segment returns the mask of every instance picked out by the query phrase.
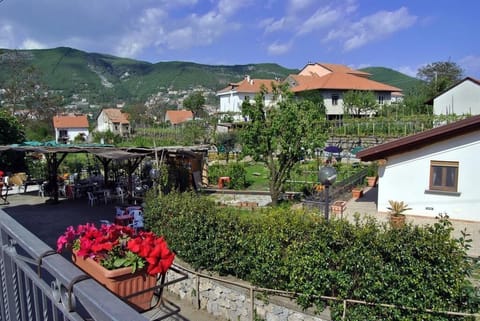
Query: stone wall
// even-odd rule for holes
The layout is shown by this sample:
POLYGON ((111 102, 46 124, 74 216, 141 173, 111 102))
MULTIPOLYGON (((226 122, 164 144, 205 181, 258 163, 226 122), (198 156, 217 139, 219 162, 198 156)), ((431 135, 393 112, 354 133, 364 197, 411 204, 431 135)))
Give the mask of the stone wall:
MULTIPOLYGON (((172 284, 167 287, 167 291, 179 297, 182 301, 187 302, 218 317, 233 321, 252 321, 250 312, 251 310, 251 299, 250 284, 246 282, 233 278, 224 278, 216 277, 212 279, 200 276, 187 272, 188 276, 186 280, 172 284), (226 282, 219 281, 215 279, 220 279, 226 282), (197 291, 200 296, 197 298, 197 291)), ((323 321, 330 320, 329 313, 327 309, 320 315, 315 316, 311 311, 304 311, 291 300, 287 298, 271 296, 266 299, 260 299, 261 293, 254 292, 254 309, 257 319, 269 321, 323 321)), ((180 275, 171 270, 167 274, 166 281, 178 278, 180 275)), ((182 269, 178 264, 177 268, 182 269)))

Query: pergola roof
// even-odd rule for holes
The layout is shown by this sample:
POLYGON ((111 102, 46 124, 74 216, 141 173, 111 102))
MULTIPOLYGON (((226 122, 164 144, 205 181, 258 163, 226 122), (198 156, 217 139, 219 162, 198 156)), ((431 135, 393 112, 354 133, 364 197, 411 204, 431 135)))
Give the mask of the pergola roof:
POLYGON ((21 152, 33 152, 46 154, 65 153, 90 153, 103 158, 115 160, 125 160, 133 158, 149 156, 153 156, 157 153, 182 154, 190 156, 194 156, 196 152, 204 152, 208 150, 208 145, 190 146, 173 146, 150 148, 128 147, 114 147, 110 145, 90 144, 80 145, 58 144, 51 145, 47 144, 27 144, 25 145, 15 144, 13 145, 8 145, 0 146, 0 152, 11 150, 21 152))

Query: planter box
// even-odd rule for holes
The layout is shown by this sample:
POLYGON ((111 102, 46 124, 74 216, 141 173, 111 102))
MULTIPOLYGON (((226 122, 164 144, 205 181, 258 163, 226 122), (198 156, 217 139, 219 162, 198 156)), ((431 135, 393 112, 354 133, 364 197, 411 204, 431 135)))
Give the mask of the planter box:
POLYGON ((143 311, 151 308, 151 305, 155 287, 157 282, 157 277, 150 275, 143 271, 137 271, 136 273, 132 273, 132 268, 128 267, 112 270, 108 270, 92 259, 77 257, 73 252, 72 257, 73 262, 81 269, 101 284, 118 296, 123 299, 133 307, 139 311, 143 311), (152 290, 128 298, 124 298, 128 296, 150 288, 152 288, 152 290))
POLYGON ((331 209, 332 213, 337 214, 343 215, 343 213, 346 207, 346 201, 336 201, 331 205, 331 209))
POLYGON ((363 196, 363 189, 359 189, 355 188, 352 191, 352 197, 355 199, 357 199, 363 196))

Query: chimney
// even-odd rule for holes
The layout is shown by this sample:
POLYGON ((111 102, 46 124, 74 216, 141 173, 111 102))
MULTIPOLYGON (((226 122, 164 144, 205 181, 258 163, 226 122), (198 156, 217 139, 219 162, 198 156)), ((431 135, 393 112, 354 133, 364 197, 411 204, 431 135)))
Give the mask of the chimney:
POLYGON ((250 82, 250 75, 245 75, 244 79, 248 82, 250 82))

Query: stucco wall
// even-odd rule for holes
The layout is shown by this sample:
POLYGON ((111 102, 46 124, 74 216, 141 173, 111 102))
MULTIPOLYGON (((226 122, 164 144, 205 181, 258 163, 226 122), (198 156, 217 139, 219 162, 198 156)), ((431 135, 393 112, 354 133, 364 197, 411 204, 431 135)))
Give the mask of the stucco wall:
POLYGON ((453 114, 461 115, 466 114, 476 115, 480 114, 480 85, 476 84, 469 80, 465 80, 465 81, 445 92, 434 99, 434 114, 438 115, 453 114))
POLYGON ((380 167, 378 185, 378 211, 383 212, 388 212, 387 208, 389 205, 388 200, 405 201, 412 209, 405 214, 421 215, 434 217, 441 213, 446 213, 453 219, 458 219, 480 221, 480 198, 477 185, 480 180, 480 169, 478 163, 478 155, 480 155, 480 132, 477 132, 453 138, 413 151, 389 157, 385 166, 380 167), (459 161, 458 178, 458 191, 460 195, 433 194, 425 191, 429 189, 430 160, 443 161, 459 161))

